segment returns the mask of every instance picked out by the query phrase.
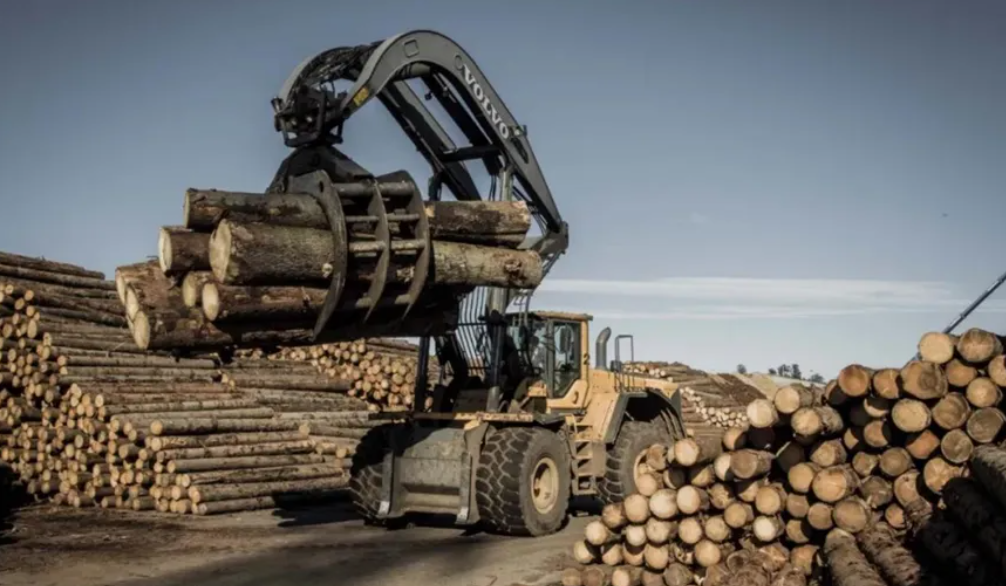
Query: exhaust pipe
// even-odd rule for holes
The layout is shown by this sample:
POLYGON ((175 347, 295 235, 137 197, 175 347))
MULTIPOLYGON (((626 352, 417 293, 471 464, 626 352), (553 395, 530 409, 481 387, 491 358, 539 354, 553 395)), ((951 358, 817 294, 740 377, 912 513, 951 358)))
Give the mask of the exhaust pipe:
POLYGON ((612 333, 610 327, 605 327, 599 334, 596 341, 596 347, 595 368, 600 369, 607 369, 607 344, 612 333))

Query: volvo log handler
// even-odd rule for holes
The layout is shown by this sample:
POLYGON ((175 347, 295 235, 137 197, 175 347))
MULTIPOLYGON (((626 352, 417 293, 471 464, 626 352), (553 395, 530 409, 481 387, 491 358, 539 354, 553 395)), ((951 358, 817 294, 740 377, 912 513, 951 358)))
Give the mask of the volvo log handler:
MULTIPOLYGON (((369 522, 386 523, 412 513, 450 515, 458 525, 480 524, 497 533, 538 536, 557 531, 566 520, 572 496, 595 496, 608 503, 631 495, 648 446, 684 436, 676 383, 623 373, 620 348, 633 340, 627 335, 615 337, 615 361, 607 361, 608 327, 597 338, 594 365, 590 360, 589 315, 530 310, 531 290, 476 289, 460 300, 451 328, 420 337, 414 406, 411 411, 376 414, 387 421, 367 432, 353 458, 350 486, 355 506, 369 522), (430 391, 428 381, 432 358, 439 362, 439 379, 430 391)), ((570 235, 531 147, 527 128, 518 123, 470 55, 451 39, 434 31, 416 30, 374 43, 331 49, 304 61, 292 74, 273 103, 276 128, 293 151, 277 171, 269 192, 327 190, 333 183, 374 179, 374 175, 339 150, 344 122, 355 112, 375 99, 384 106, 432 168, 426 197, 435 202, 446 196, 461 200, 517 200, 526 202, 541 232, 520 245, 541 255, 546 272, 567 249, 570 235), (479 163, 492 179, 489 189, 480 192, 469 169, 479 163), (459 146, 430 109, 430 102, 456 126, 459 146)))

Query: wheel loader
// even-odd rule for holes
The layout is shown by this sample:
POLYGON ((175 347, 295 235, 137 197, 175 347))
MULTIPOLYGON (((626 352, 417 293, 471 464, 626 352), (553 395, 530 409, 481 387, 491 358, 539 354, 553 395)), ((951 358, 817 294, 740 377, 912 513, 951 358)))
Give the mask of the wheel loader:
MULTIPOLYGON (((633 492, 648 446, 684 436, 677 384, 624 372, 620 349, 627 343, 632 355, 632 336, 616 336, 614 362, 606 358, 611 329, 600 332, 591 365, 589 315, 531 310, 532 291, 480 287, 459 300, 452 328, 420 337, 414 404, 412 411, 374 414, 383 421, 362 439, 353 458, 350 486, 355 507, 371 523, 387 523, 411 514, 449 515, 459 525, 477 524, 503 534, 538 536, 555 532, 565 523, 573 496, 597 497, 604 502, 620 501, 633 492), (433 359, 439 364, 439 376, 431 388, 428 382, 433 359)), ((427 199, 526 201, 541 234, 528 237, 519 247, 539 253, 546 272, 568 248, 569 230, 558 209, 530 143, 527 128, 518 123, 469 54, 448 37, 434 31, 416 30, 373 43, 332 49, 308 59, 296 68, 273 103, 275 125, 292 151, 274 177, 269 192, 318 189, 321 204, 328 183, 372 180, 375 176, 340 150, 344 122, 372 99, 380 102, 431 166, 427 199), (478 190, 470 166, 481 165, 491 178, 489 190, 478 190), (455 126, 450 134, 427 103, 455 126)))

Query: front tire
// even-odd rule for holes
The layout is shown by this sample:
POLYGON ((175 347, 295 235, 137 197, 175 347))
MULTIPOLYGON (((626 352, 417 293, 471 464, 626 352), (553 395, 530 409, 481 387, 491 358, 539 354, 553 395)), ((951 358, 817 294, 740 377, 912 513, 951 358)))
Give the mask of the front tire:
POLYGON ((352 458, 351 473, 349 484, 349 490, 354 509, 367 523, 376 524, 379 520, 377 516, 381 500, 381 495, 384 457, 388 446, 388 438, 393 424, 379 426, 369 430, 360 441, 352 458))
POLYGON ((605 474, 598 482, 598 494, 603 504, 619 503, 636 492, 636 476, 641 458, 645 458, 645 452, 652 444, 669 444, 670 436, 655 422, 627 421, 622 424, 614 444, 608 453, 605 474))
POLYGON ((481 453, 476 479, 476 501, 480 517, 485 526, 493 532, 510 535, 537 536, 550 534, 559 530, 566 520, 569 506, 571 475, 568 449, 557 433, 541 428, 510 427, 494 430, 487 439, 481 453))

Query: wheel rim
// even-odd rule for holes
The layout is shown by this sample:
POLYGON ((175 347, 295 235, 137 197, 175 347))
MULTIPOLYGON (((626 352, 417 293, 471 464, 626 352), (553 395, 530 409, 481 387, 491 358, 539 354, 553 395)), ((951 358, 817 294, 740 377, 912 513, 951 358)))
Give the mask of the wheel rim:
POLYGON ((554 507, 558 499, 559 489, 559 479, 558 468, 552 458, 543 458, 536 464, 531 478, 532 500, 536 509, 541 513, 546 513, 554 507))

